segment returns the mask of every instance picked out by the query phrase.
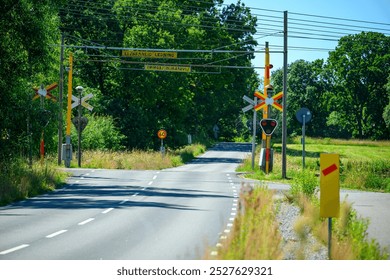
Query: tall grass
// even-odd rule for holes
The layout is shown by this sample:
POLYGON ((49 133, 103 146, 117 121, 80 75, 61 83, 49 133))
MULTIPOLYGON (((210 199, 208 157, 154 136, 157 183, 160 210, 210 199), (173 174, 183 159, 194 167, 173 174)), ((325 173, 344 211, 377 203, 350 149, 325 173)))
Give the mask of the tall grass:
POLYGON ((273 192, 263 187, 259 187, 247 192, 241 193, 239 208, 240 210, 234 222, 234 225, 230 235, 219 248, 216 258, 221 259, 239 260, 258 259, 282 259, 282 254, 280 246, 281 241, 273 209, 273 192))
MULTIPOLYGON (((341 260, 376 260, 387 259, 389 255, 387 251, 379 246, 375 239, 369 239, 367 235, 368 224, 368 220, 358 218, 356 211, 352 207, 350 203, 343 201, 340 206, 340 217, 332 219, 332 228, 333 232, 332 239, 332 248, 331 255, 332 259, 341 260)), ((318 199, 314 197, 309 197, 303 194, 295 200, 302 210, 301 218, 299 219, 300 225, 296 227, 296 231, 303 227, 310 228, 310 230, 322 244, 327 245, 328 239, 328 220, 320 217, 320 212, 318 199)))
MULTIPOLYGON (((189 161, 205 151, 206 147, 201 144, 195 144, 186 146, 176 150, 172 150, 168 149, 164 155, 156 151, 143 151, 139 150, 115 152, 111 151, 84 151, 82 157, 82 166, 88 168, 119 169, 149 170, 152 169, 157 170, 179 166, 189 161)), ((71 166, 76 167, 75 161, 71 166)))
POLYGON ((23 159, 19 158, 15 158, 6 162, 2 162, 0 165, 0 205, 5 205, 12 202, 41 194, 53 190, 64 182, 66 174, 56 169, 55 166, 48 163, 42 165, 40 162, 34 162, 31 169, 23 159))

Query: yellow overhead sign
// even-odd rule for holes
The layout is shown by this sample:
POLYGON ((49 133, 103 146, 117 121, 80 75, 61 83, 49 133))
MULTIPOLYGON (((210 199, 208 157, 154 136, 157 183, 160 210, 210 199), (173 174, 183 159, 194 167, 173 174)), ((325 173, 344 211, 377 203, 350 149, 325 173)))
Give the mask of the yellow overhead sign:
POLYGON ((157 52, 147 51, 127 50, 122 50, 122 56, 140 58, 177 58, 177 52, 157 52))
POLYGON ((320 216, 325 218, 338 217, 339 215, 340 208, 339 173, 340 167, 338 154, 324 154, 320 154, 320 216))
POLYGON ((169 65, 145 65, 145 70, 154 71, 163 71, 180 72, 191 72, 191 67, 187 66, 169 65))

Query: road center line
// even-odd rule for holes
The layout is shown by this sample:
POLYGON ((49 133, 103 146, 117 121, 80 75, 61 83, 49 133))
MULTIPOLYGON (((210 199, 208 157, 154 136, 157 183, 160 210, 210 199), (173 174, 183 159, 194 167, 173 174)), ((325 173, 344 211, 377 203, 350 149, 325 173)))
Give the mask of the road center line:
POLYGON ((100 213, 105 214, 106 214, 113 210, 115 208, 109 208, 104 211, 100 213))
POLYGON ((22 245, 14 247, 10 249, 6 250, 0 252, 0 255, 5 255, 15 251, 20 250, 29 246, 31 245, 28 244, 22 244, 22 245))
POLYGON ((152 180, 155 180, 157 177, 157 175, 155 175, 152 180))
POLYGON ((90 218, 82 222, 78 223, 78 225, 84 225, 94 220, 94 218, 90 218))
POLYGON ((62 230, 58 231, 49 235, 46 236, 46 238, 52 238, 59 235, 64 233, 68 231, 66 230, 62 230))

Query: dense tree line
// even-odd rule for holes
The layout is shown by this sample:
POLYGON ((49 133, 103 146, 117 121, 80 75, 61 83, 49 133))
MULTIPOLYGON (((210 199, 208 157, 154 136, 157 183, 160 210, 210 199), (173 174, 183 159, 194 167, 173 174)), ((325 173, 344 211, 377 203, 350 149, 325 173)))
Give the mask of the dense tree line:
MULTIPOLYGON (((67 58, 71 52, 74 57, 73 86, 82 85, 87 93, 94 93, 94 98, 89 101, 94 107, 92 122, 100 116, 120 133, 116 139, 120 139, 121 144, 114 147, 135 148, 156 148, 159 144, 156 133, 161 127, 168 131, 167 143, 173 146, 184 145, 187 140, 187 133, 198 139, 212 137, 214 124, 218 125, 222 139, 230 140, 238 136, 249 136, 245 115, 241 113, 243 94, 251 96, 260 83, 258 76, 252 68, 219 68, 214 65, 231 66, 251 66, 252 52, 257 44, 253 37, 256 32, 256 19, 248 8, 240 2, 234 5, 222 6, 220 0, 197 1, 183 0, 152 1, 148 0, 101 0, 91 1, 69 0, 3 0, 1 4, 0 31, 0 155, 3 160, 13 155, 26 155, 32 146, 34 155, 38 154, 39 141, 44 130, 46 150, 54 153, 57 143, 58 112, 66 109, 66 101, 61 109, 58 102, 33 100, 34 87, 59 81, 59 61, 61 36, 65 37, 65 51, 64 68, 68 67, 67 58), (122 56, 120 48, 190 50, 178 53, 178 60, 167 59, 149 60, 145 58, 134 59, 122 56), (144 65, 149 61, 155 63, 169 63, 193 65, 191 73, 180 73, 153 71, 144 71, 144 65), (223 50, 231 52, 202 52, 202 50, 223 50)), ((369 32, 343 37, 327 61, 319 60, 311 62, 300 60, 289 65, 288 88, 288 134, 299 133, 300 126, 295 119, 295 112, 301 107, 308 107, 314 115, 307 132, 312 136, 331 137, 389 139, 390 57, 390 38, 382 34, 369 32)), ((272 72, 272 82, 277 92, 282 90, 282 69, 272 72)), ((65 71, 64 90, 66 94, 67 76, 65 71)), ((58 89, 52 93, 58 97, 58 89)))
MULTIPOLYGON (((335 50, 330 52, 327 61, 319 60, 311 62, 299 60, 289 65, 288 73, 288 123, 289 133, 300 134, 300 124, 296 121, 295 114, 301 107, 307 107, 312 113, 312 120, 308 126, 308 134, 317 137, 353 138, 366 139, 390 139, 389 117, 388 113, 390 101, 389 83, 390 79, 390 38, 380 33, 368 32, 363 32, 359 34, 346 36, 341 38, 335 50)), ((273 72, 273 82, 278 90, 282 89, 282 69, 273 72)))

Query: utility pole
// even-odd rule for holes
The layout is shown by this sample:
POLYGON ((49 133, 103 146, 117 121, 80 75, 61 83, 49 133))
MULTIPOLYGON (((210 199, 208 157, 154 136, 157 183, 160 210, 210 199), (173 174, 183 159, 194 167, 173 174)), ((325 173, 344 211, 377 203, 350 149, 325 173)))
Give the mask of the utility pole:
POLYGON ((62 139, 63 119, 62 111, 63 109, 63 88, 64 76, 63 78, 64 72, 63 66, 64 52, 64 36, 62 33, 61 37, 61 41, 60 60, 60 66, 59 73, 60 77, 59 84, 59 102, 58 123, 58 165, 61 165, 62 157, 62 139))
MULTIPOLYGON (((251 165, 253 171, 254 169, 255 154, 256 148, 256 139, 257 121, 257 111, 255 110, 253 110, 253 126, 252 130, 253 134, 252 139, 252 158, 251 165)), ((257 97, 254 97, 254 104, 257 104, 257 97)))
POLYGON ((282 107, 283 105, 282 124, 282 178, 286 179, 287 177, 286 151, 287 139, 287 79, 288 57, 287 49, 288 39, 288 26, 287 22, 288 16, 288 12, 284 10, 284 45, 283 68, 283 100, 282 107))

